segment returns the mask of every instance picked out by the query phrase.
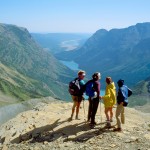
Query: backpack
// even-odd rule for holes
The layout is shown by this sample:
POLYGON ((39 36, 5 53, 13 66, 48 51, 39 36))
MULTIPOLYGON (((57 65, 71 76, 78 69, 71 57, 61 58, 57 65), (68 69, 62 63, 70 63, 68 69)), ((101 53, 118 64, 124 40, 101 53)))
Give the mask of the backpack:
POLYGON ((128 96, 129 98, 132 94, 132 90, 128 88, 128 96))
POLYGON ((85 86, 85 92, 87 96, 92 97, 96 94, 94 94, 95 90, 93 88, 94 82, 91 80, 87 82, 85 86))
POLYGON ((70 82, 69 83, 69 87, 68 92, 69 90, 70 95, 78 96, 80 93, 80 87, 79 80, 80 79, 76 78, 70 82))

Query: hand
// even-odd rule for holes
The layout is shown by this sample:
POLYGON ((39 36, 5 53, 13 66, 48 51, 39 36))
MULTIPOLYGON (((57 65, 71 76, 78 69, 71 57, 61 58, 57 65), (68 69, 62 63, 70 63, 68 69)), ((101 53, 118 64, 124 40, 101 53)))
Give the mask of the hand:
POLYGON ((121 102, 120 105, 123 105, 124 103, 125 102, 121 102))
POLYGON ((99 96, 100 100, 104 97, 100 96, 99 96))

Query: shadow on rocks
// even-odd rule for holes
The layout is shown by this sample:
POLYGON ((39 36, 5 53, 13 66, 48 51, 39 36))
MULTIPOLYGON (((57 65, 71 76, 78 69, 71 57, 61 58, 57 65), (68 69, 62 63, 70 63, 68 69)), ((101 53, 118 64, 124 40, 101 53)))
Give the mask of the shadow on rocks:
POLYGON ((51 142, 56 140, 59 139, 63 140, 63 142, 72 141, 77 142, 75 141, 82 142, 86 141, 95 136, 97 136, 105 132, 113 132, 105 126, 102 128, 103 127, 99 127, 106 123, 97 124, 92 130, 88 123, 83 122, 74 124, 70 124, 66 126, 65 124, 61 127, 57 129, 57 127, 58 127, 67 121, 69 124, 68 119, 63 121, 58 121, 61 119, 57 119, 53 124, 48 125, 38 128, 36 128, 28 132, 17 137, 10 142, 13 143, 19 143, 23 141, 26 141, 30 143, 39 143, 47 141, 47 142, 51 142))
POLYGON ((113 132, 114 126, 108 127, 105 122, 101 123, 100 123, 95 126, 95 127, 89 129, 92 129, 87 131, 89 132, 84 132, 83 134, 79 134, 78 136, 72 138, 68 138, 63 141, 65 142, 69 141, 78 142, 82 142, 80 143, 85 142, 92 138, 100 135, 104 133, 108 133, 113 132), (103 127, 101 126, 104 125, 103 127))
POLYGON ((31 139, 35 139, 39 137, 42 137, 40 136, 46 132, 53 132, 53 129, 60 125, 61 124, 67 121, 67 120, 60 122, 58 121, 61 119, 57 119, 55 122, 49 125, 43 126, 38 128, 34 127, 34 129, 30 131, 23 134, 21 134, 9 142, 14 143, 19 143, 23 141, 27 141, 31 139))
POLYGON ((66 140, 71 136, 77 136, 77 133, 84 131, 86 131, 90 130, 90 128, 88 124, 85 124, 85 122, 80 122, 82 123, 78 123, 71 125, 66 126, 58 129, 54 131, 48 132, 46 132, 37 137, 32 139, 32 141, 30 141, 31 143, 40 142, 46 142, 44 141, 50 142, 54 141, 60 138, 62 138, 66 140))

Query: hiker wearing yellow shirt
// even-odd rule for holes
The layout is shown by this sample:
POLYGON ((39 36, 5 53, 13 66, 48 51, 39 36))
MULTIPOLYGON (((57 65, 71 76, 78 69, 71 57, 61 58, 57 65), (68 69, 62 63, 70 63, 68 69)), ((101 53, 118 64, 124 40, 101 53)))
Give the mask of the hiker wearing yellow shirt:
POLYGON ((112 77, 106 77, 106 85, 107 83, 106 87, 105 94, 104 96, 100 96, 100 98, 104 100, 105 113, 107 120, 105 121, 109 122, 112 122, 113 120, 113 110, 112 110, 114 105, 116 104, 116 88, 114 83, 111 78, 112 77))

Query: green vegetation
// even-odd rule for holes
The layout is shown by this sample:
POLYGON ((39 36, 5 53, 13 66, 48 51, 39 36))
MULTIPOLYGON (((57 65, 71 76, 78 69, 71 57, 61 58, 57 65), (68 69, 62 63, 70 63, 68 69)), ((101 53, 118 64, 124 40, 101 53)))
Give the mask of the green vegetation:
POLYGON ((146 105, 150 103, 150 95, 149 88, 150 80, 147 79, 147 80, 140 81, 133 89, 133 94, 129 99, 129 103, 130 101, 129 105, 130 107, 137 106, 142 106, 146 105))
POLYGON ((64 52, 57 55, 57 58, 64 60, 73 60, 79 64, 79 68, 86 70, 90 74, 96 71, 100 71, 102 74, 102 86, 105 85, 105 76, 111 76, 115 82, 120 78, 123 78, 128 86, 132 87, 140 81, 148 77, 150 73, 150 23, 141 23, 122 29, 113 29, 109 31, 102 29, 98 30, 93 36, 86 41, 86 42, 80 49, 68 52, 64 52))
POLYGON ((139 106, 143 106, 147 104, 148 102, 149 100, 150 102, 150 98, 146 96, 142 96, 138 95, 137 96, 133 96, 129 98, 129 107, 139 106))
POLYGON ((0 91, 6 94, 17 98, 21 100, 26 100, 30 98, 36 98, 46 96, 50 96, 57 97, 63 99, 68 99, 69 96, 67 90, 66 86, 73 76, 75 76, 74 72, 64 66, 60 63, 48 52, 43 50, 33 39, 29 33, 25 28, 20 28, 16 26, 12 25, 0 24, 0 62, 0 91))
MULTIPOLYGON (((26 100, 30 98, 36 98, 45 96, 40 93, 44 92, 43 88, 39 88, 38 91, 36 87, 40 87, 41 86, 37 84, 39 84, 38 81, 36 81, 27 77, 24 76, 16 71, 12 70, 4 65, 2 64, 0 64, 0 70, 1 74, 0 79, 0 91, 7 95, 14 97, 21 100, 26 100)), ((48 94, 48 91, 47 92, 48 94)))

